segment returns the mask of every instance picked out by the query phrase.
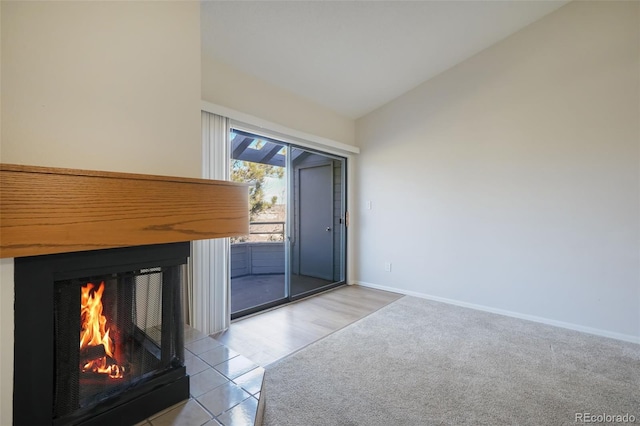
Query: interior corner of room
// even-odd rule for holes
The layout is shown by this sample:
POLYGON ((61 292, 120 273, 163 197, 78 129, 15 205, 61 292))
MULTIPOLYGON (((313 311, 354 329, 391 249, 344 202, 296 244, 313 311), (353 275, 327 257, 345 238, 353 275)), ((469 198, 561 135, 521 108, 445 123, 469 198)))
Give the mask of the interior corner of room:
MULTIPOLYGON (((529 22, 513 8, 513 20, 486 36, 490 44, 453 52, 476 27, 450 34, 436 22, 428 22, 448 35, 443 39, 419 39, 413 31, 395 47, 399 52, 421 42, 442 58, 459 53, 459 60, 434 66, 429 77, 391 95, 392 85, 367 89, 367 71, 352 76, 351 87, 359 96, 335 95, 324 80, 308 83, 292 70, 264 61, 263 75, 255 72, 260 63, 227 46, 214 46, 223 31, 243 31, 232 17, 284 19, 262 5, 239 2, 0 2, 1 162, 9 164, 195 178, 228 179, 230 160, 248 161, 259 154, 262 164, 287 163, 288 221, 262 214, 260 220, 282 223, 282 241, 306 231, 297 222, 300 201, 293 175, 303 169, 294 161, 295 149, 330 159, 333 170, 316 168, 307 177, 314 182, 332 179, 334 194, 341 193, 324 232, 331 234, 332 276, 310 271, 310 277, 353 287, 330 297, 364 297, 356 288, 396 294, 378 302, 416 312, 409 299, 395 305, 397 295, 462 307, 628 343, 637 351, 640 335, 640 7, 636 1, 574 2, 524 2, 519 6, 534 8, 529 22), (212 135, 203 127, 203 114, 215 114, 226 119, 226 151, 206 151, 212 135), (256 136, 263 142, 232 143, 234 131, 256 136), (214 162, 227 166, 226 175, 210 175, 214 162), (346 185, 337 190, 338 173, 346 185), (375 99, 388 99, 372 107, 375 99)), ((209 334, 222 331, 230 325, 229 284, 232 278, 277 276, 288 282, 301 271, 298 256, 311 255, 313 271, 320 257, 298 246, 274 264, 275 255, 262 251, 253 274, 229 263, 234 247, 223 241, 196 244, 192 261, 215 260, 195 275, 192 318, 209 334), (227 271, 208 286, 204 283, 222 268, 227 271), (222 304, 214 313, 213 300, 222 304)), ((13 423, 14 259, 0 259, 0 403, 0 425, 13 423)), ((336 15, 319 2, 299 4, 297 28, 336 15)), ((489 22, 498 15, 499 2, 456 3, 467 20, 473 15, 489 22)), ((343 18, 365 27, 373 1, 344 6, 343 18)), ((357 40, 326 57, 313 59, 299 68, 311 72, 316 59, 338 62, 349 49, 367 51, 368 40, 357 40)), ((407 57, 387 64, 406 80, 418 65, 407 57)), ((280 231, 254 225, 254 231, 272 244, 280 231)), ((446 7, 444 2, 397 3, 399 8, 420 7, 446 7)), ((254 40, 245 50, 269 56, 270 48, 254 40)), ((375 317, 357 327, 375 326, 375 317)), ((336 76, 350 71, 335 65, 336 76)), ((415 28, 427 17, 415 15, 415 28)), ((376 2, 380 9, 398 2, 376 2)), ((319 31, 314 42, 330 35, 319 31)), ((336 25, 334 35, 348 28, 336 25)), ((269 37, 285 36, 275 29, 269 37)), ((296 300, 288 293, 280 301, 296 300)), ((239 40, 252 40, 250 31, 239 40)))

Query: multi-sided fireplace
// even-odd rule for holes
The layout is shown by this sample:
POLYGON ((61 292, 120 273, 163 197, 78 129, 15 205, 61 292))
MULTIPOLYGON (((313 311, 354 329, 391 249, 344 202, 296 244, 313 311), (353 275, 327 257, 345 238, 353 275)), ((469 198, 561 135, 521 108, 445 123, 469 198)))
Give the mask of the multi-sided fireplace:
POLYGON ((13 423, 17 425, 70 424, 132 424, 189 396, 189 381, 183 363, 183 321, 181 309, 184 269, 191 241, 245 235, 249 232, 247 185, 204 179, 0 164, 0 258, 13 258, 15 290, 13 423))
POLYGON ((189 242, 15 258, 15 363, 14 386, 14 425, 67 424, 131 424, 189 397, 189 379, 184 368, 183 325, 181 293, 183 287, 184 269, 190 249, 189 242))

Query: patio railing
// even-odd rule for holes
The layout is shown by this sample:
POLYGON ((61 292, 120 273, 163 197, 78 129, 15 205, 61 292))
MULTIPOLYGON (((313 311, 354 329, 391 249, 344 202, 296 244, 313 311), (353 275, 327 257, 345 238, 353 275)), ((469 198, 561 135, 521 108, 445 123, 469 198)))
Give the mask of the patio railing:
POLYGON ((231 278, 249 275, 280 274, 284 274, 285 267, 284 252, 284 242, 246 242, 231 244, 231 278))
POLYGON ((249 235, 279 235, 280 237, 279 241, 284 241, 285 227, 285 221, 268 221, 266 222, 250 222, 249 235), (278 230, 260 230, 265 227, 270 225, 275 225, 281 228, 278 230), (255 227, 262 227, 258 229, 255 227))

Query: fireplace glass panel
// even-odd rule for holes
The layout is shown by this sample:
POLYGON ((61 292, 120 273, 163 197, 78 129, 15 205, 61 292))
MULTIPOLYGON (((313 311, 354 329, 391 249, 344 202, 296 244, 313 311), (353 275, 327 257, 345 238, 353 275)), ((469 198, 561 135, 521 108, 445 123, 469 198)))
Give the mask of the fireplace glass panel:
POLYGON ((92 405, 120 393, 142 381, 174 365, 180 365, 179 354, 163 347, 162 329, 163 325, 163 281, 167 275, 167 268, 153 268, 132 272, 57 281, 56 286, 55 334, 57 367, 54 396, 55 418, 92 405))
POLYGON ((189 254, 189 243, 168 244, 19 258, 15 259, 15 324, 14 424, 88 425, 126 423, 133 424, 149 415, 188 397, 189 381, 184 365, 183 317, 181 296, 186 274, 186 260, 189 254))

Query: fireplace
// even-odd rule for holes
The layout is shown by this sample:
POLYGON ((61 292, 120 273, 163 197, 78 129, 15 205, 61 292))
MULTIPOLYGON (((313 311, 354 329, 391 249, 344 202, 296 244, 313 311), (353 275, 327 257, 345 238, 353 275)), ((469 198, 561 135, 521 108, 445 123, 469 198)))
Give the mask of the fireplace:
POLYGON ((15 258, 15 348, 14 375, 14 425, 54 424, 61 425, 134 424, 165 408, 189 397, 189 381, 184 364, 182 296, 185 267, 191 246, 186 242, 15 258))
POLYGON ((246 185, 205 179, 30 166, 0 163, 0 258, 14 258, 15 272, 13 423, 17 425, 66 424, 132 424, 188 397, 189 381, 183 362, 183 324, 180 292, 191 241, 244 235, 248 233, 248 191, 246 185), (84 319, 93 315, 96 319, 91 326, 85 325, 84 319), (93 331, 84 336, 88 326, 93 331))

